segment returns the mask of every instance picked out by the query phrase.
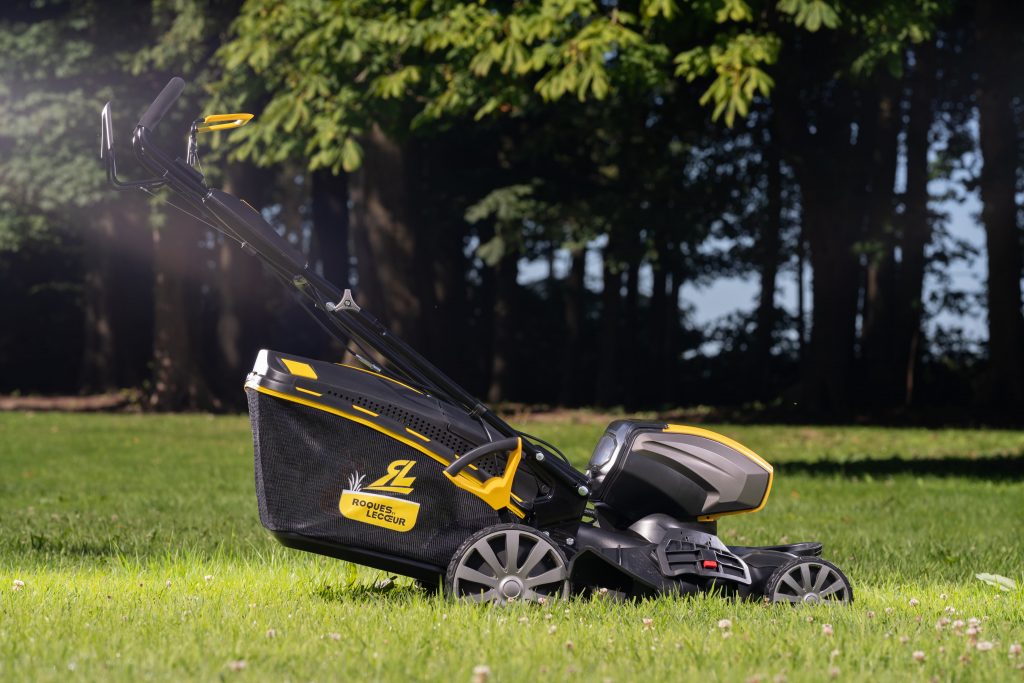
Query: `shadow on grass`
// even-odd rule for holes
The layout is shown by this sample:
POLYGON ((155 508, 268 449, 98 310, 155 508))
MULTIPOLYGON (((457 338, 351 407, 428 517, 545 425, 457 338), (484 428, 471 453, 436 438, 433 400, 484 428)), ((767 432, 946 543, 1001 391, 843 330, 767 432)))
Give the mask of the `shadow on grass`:
POLYGON ((432 592, 414 585, 398 585, 392 580, 376 581, 372 584, 357 583, 347 586, 319 585, 310 592, 311 596, 327 602, 341 602, 350 603, 355 602, 368 604, 386 602, 393 602, 397 600, 408 600, 429 595, 432 592))
POLYGON ((12 544, 16 550, 25 553, 31 552, 40 556, 57 558, 65 557, 99 558, 117 556, 121 551, 117 543, 109 540, 89 540, 77 539, 71 540, 54 536, 33 533, 26 539, 17 539, 12 544))
POLYGON ((1024 481, 1024 454, 977 458, 963 456, 911 459, 896 457, 847 461, 828 460, 783 462, 776 465, 776 470, 780 472, 816 476, 845 476, 854 477, 898 475, 953 477, 1002 481, 1024 481))

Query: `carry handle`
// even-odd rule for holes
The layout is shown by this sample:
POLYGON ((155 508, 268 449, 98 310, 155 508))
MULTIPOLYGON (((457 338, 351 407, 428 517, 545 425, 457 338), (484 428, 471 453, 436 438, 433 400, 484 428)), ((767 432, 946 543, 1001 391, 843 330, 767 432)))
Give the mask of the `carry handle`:
POLYGON ((181 94, 185 86, 185 81, 179 77, 173 77, 151 104, 139 121, 138 126, 146 128, 153 131, 181 94))
POLYGON ((443 471, 446 478, 457 487, 472 494, 486 503, 494 510, 508 509, 521 518, 525 514, 512 505, 512 487, 522 456, 522 440, 518 436, 489 443, 473 449, 452 463, 443 471), (510 452, 503 475, 489 478, 483 483, 461 471, 473 461, 498 452, 510 452))
POLYGON ((445 473, 453 477, 455 476, 473 462, 489 455, 507 452, 517 448, 519 444, 519 437, 508 438, 484 444, 469 451, 454 461, 445 468, 445 473))

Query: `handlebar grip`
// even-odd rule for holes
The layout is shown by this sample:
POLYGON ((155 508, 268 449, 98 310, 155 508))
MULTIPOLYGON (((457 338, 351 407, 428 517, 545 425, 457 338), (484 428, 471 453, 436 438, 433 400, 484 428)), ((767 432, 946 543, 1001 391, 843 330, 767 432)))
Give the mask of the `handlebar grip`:
POLYGON ((181 94, 185 86, 185 81, 179 77, 173 77, 147 109, 139 121, 138 126, 144 127, 153 131, 181 94))

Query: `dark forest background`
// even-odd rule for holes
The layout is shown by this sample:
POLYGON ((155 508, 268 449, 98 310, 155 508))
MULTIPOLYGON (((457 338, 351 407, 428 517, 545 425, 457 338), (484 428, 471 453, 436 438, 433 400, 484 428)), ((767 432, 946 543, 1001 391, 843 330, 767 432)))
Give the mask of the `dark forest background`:
POLYGON ((304 251, 330 280, 354 287, 358 301, 457 380, 487 400, 650 409, 699 404, 742 407, 797 419, 944 419, 1019 422, 1024 414, 1024 320, 1022 316, 1021 125, 1024 120, 1024 7, 991 1, 701 0, 337 1, 7 1, 0 11, 0 393, 89 394, 135 387, 152 410, 239 409, 243 404, 242 380, 261 346, 338 360, 343 353, 246 254, 155 198, 111 191, 98 160, 100 107, 112 99, 123 175, 138 174, 126 145, 136 118, 171 75, 183 75, 190 86, 159 134, 183 150, 187 126, 198 114, 251 110, 257 117, 248 127, 200 139, 207 180, 246 199, 304 251), (756 279, 760 293, 753 309, 702 327, 680 299, 682 288, 723 277, 756 279), (980 254, 949 231, 949 216, 938 209, 978 191, 986 243, 980 254), (951 330, 926 324, 939 312, 985 312, 987 343, 975 348, 951 330), (948 269, 983 262, 989 272, 983 297, 956 290, 948 269), (779 306, 779 281, 805 269, 812 273, 795 315, 779 306), (940 282, 929 301, 923 294, 926 276, 940 282))

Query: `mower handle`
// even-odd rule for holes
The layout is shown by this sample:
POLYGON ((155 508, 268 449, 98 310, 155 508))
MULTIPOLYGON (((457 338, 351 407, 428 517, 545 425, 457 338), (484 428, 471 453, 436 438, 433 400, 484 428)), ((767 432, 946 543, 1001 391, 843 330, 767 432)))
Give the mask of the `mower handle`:
POLYGON ((144 127, 150 130, 154 130, 179 97, 185 86, 185 81, 179 77, 173 77, 150 105, 138 122, 138 127, 144 127))

